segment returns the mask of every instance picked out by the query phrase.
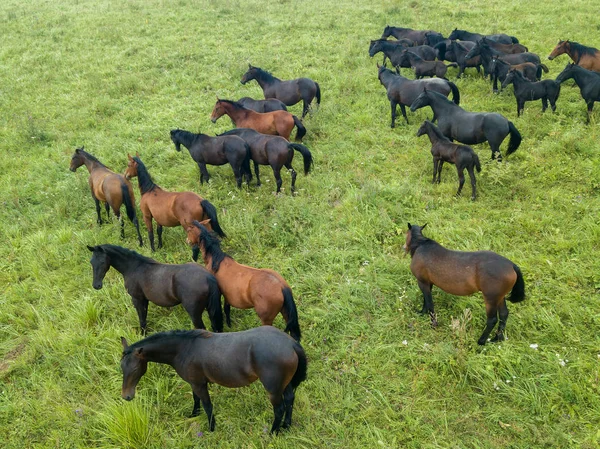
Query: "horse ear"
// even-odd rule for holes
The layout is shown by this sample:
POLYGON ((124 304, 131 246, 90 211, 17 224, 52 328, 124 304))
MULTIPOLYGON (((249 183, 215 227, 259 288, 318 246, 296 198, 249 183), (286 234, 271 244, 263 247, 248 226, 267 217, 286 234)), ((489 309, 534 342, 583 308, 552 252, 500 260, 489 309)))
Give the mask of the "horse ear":
POLYGON ((88 245, 87 244, 87 249, 88 247, 89 251, 94 252, 96 248, 97 247, 92 247, 88 245))
POLYGON ((425 223, 421 228, 422 231, 427 225, 427 223, 425 223))
POLYGON ((136 151, 136 157, 138 157, 139 159, 140 155, 139 152, 136 151))
POLYGON ((249 69, 253 68, 252 67, 252 66, 249 62, 248 65, 249 69))
POLYGON ((132 157, 128 152, 127 157, 128 155, 128 160, 133 161, 133 158, 132 157))
POLYGON ((408 222, 408 229, 410 230, 412 227, 413 226, 409 223, 411 222, 408 222))
POLYGON ((381 68, 381 65, 378 63, 376 63, 378 69, 381 68))
POLYGON ((121 342, 124 350, 126 350, 129 346, 126 339, 124 338, 126 337, 121 337, 121 342))

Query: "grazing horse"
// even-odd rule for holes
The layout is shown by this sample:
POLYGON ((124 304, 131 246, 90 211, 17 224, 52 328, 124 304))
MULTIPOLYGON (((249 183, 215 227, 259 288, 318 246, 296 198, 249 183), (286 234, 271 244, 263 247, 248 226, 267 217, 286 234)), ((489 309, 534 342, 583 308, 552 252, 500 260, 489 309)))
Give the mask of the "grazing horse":
POLYGON ((274 98, 270 98, 265 100, 256 100, 249 97, 243 97, 237 101, 237 102, 246 108, 261 113, 271 112, 279 110, 287 111, 287 108, 285 104, 279 100, 274 98))
POLYGON ((479 41, 484 37, 488 39, 496 42, 502 44, 518 44, 519 42, 516 37, 507 35, 503 33, 497 34, 488 35, 484 35, 476 33, 472 33, 465 30, 459 30, 455 28, 447 39, 454 40, 468 41, 475 42, 479 41))
POLYGON ((244 140, 250 147, 250 156, 254 163, 255 173, 257 180, 257 186, 261 185, 259 174, 259 165, 270 165, 276 180, 277 189, 276 193, 280 193, 282 184, 281 174, 281 170, 284 166, 291 172, 291 188, 292 194, 295 190, 295 183, 297 174, 292 165, 294 150, 300 152, 303 157, 305 175, 308 174, 313 164, 313 159, 310 150, 303 145, 289 142, 285 139, 279 136, 274 136, 262 134, 252 129, 246 128, 235 128, 222 134, 223 136, 232 135, 238 136, 244 140))
POLYGON ((446 79, 446 74, 448 67, 458 67, 457 63, 453 62, 449 64, 445 64, 441 61, 436 61, 432 60, 428 61, 420 57, 416 54, 406 50, 401 53, 405 60, 409 60, 409 64, 415 71, 415 75, 416 79, 420 79, 426 76, 432 77, 434 76, 441 78, 446 79))
POLYGON ((86 246, 93 253, 91 263, 93 270, 93 287, 97 290, 102 288, 104 278, 111 266, 123 275, 126 290, 130 295, 137 312, 142 334, 146 335, 148 306, 149 300, 160 307, 170 307, 181 304, 191 318, 195 328, 206 329, 202 320, 202 312, 207 308, 214 333, 223 331, 223 318, 220 299, 221 293, 215 277, 202 267, 193 263, 179 265, 175 264, 163 264, 128 249, 118 246, 106 244, 92 247, 86 246))
POLYGON ((498 155, 498 161, 503 160, 500 151, 500 145, 509 133, 510 139, 507 152, 507 156, 516 151, 521 143, 521 136, 514 124, 498 113, 482 113, 468 112, 450 101, 443 95, 433 91, 426 90, 417 97, 410 107, 412 112, 425 106, 430 106, 438 120, 439 129, 446 137, 468 145, 482 143, 488 141, 490 145, 493 159, 498 155))
POLYGON ((259 379, 268 393, 274 412, 274 419, 270 433, 278 433, 281 428, 286 429, 291 425, 295 391, 298 385, 306 379, 307 367, 307 358, 301 345, 279 330, 270 326, 265 326, 241 332, 213 333, 203 330, 159 332, 129 346, 125 338, 121 338, 123 349, 121 364, 123 379, 121 397, 128 401, 133 400, 138 382, 146 372, 148 362, 162 363, 172 366, 180 377, 191 385, 194 403, 191 417, 199 416, 201 403, 207 415, 210 432, 215 430, 215 419, 208 389, 208 382, 231 388, 239 388, 250 384, 259 379))
POLYGON ((408 39, 414 42, 418 45, 423 45, 428 34, 428 33, 432 33, 435 35, 440 34, 432 30, 415 30, 410 28, 394 27, 387 25, 380 39, 387 39, 390 35, 398 39, 408 39))
POLYGON ((223 165, 227 163, 231 165, 236 179, 237 187, 241 189, 242 179, 242 175, 246 175, 248 186, 252 177, 249 164, 250 156, 250 149, 242 139, 230 137, 212 137, 205 134, 196 134, 180 129, 170 131, 171 140, 174 144, 177 151, 181 151, 180 147, 182 143, 189 151, 190 155, 198 165, 200 172, 200 183, 208 182, 210 178, 206 165, 223 165))
POLYGON ((600 101, 600 74, 596 72, 588 70, 576 64, 567 64, 564 70, 556 77, 556 82, 560 84, 568 79, 573 78, 580 90, 582 96, 587 105, 587 123, 589 123, 595 101, 600 101))
POLYGON ((154 242, 153 219, 157 222, 158 248, 162 248, 162 226, 173 227, 180 225, 184 227, 188 225, 194 220, 210 219, 210 227, 221 236, 226 237, 218 222, 216 208, 207 200, 192 192, 167 192, 154 183, 148 171, 139 156, 134 157, 128 156, 128 164, 125 173, 125 178, 130 179, 137 176, 141 197, 140 204, 148 234, 152 251, 155 251, 154 242))
POLYGON ((452 295, 465 296, 481 291, 485 302, 487 319, 486 326, 478 341, 478 345, 484 345, 499 319, 499 324, 496 335, 491 341, 504 341, 504 332, 509 312, 506 303, 506 299, 512 302, 519 302, 525 300, 525 284, 519 267, 508 259, 491 251, 464 252, 448 250, 433 240, 423 236, 421 227, 409 223, 404 250, 412 256, 410 268, 416 278, 424 300, 421 313, 429 313, 433 327, 438 326, 431 292, 433 285, 452 295))
POLYGON ((456 196, 460 196, 465 181, 464 170, 466 168, 469 174, 472 187, 472 200, 476 200, 476 182, 474 168, 481 173, 481 165, 478 157, 471 147, 464 145, 455 144, 442 134, 438 127, 429 121, 425 120, 417 132, 417 137, 427 134, 432 145, 431 149, 431 153, 433 157, 433 184, 437 183, 441 183, 441 175, 443 163, 447 162, 455 165, 458 173, 459 181, 459 187, 456 196))
POLYGON ((265 113, 260 113, 247 109, 238 103, 228 100, 217 99, 217 101, 212 112, 210 119, 214 123, 222 116, 226 114, 229 116, 236 127, 251 128, 264 134, 279 135, 290 141, 290 135, 295 125, 297 128, 296 140, 300 142, 302 138, 306 133, 306 129, 297 117, 286 111, 276 111, 265 113))
MULTIPOLYGON (((441 79, 415 80, 411 80, 395 73, 383 66, 378 66, 378 76, 381 84, 386 88, 391 107, 391 127, 395 128, 396 110, 399 104, 402 114, 408 125, 408 120, 405 107, 410 105, 426 88, 432 91, 438 92, 442 95, 446 96, 453 92, 453 101, 459 105, 460 95, 457 86, 453 83, 447 80, 441 79)), ((434 122, 436 117, 434 116, 434 122)))
POLYGON ((386 40, 376 40, 371 42, 369 53, 370 57, 372 57, 379 52, 383 52, 384 56, 384 63, 386 57, 390 59, 390 61, 394 67, 410 68, 411 66, 409 61, 403 56, 403 52, 407 50, 421 57, 422 59, 431 61, 435 59, 436 55, 436 51, 431 47, 424 45, 406 48, 392 43, 386 40))
POLYGON ((574 63, 585 69, 597 72, 600 72, 600 50, 580 44, 576 42, 567 40, 559 40, 557 45, 548 57, 549 60, 553 60, 556 57, 562 54, 567 53, 574 63))
POLYGON ((264 94, 265 99, 274 98, 279 100, 288 106, 294 105, 303 100, 303 108, 302 119, 308 113, 309 107, 314 98, 320 106, 321 97, 321 93, 319 84, 308 78, 299 78, 287 81, 283 81, 273 76, 271 73, 249 64, 249 68, 242 78, 240 83, 245 84, 249 81, 256 80, 262 89, 264 94))
POLYGON ((517 103, 517 110, 518 116, 520 116, 526 101, 542 100, 542 112, 546 111, 549 100, 553 113, 556 109, 556 101, 560 93, 560 84, 553 80, 545 80, 537 82, 532 82, 525 78, 520 71, 511 68, 508 73, 501 87, 505 87, 512 83, 514 87, 514 93, 517 103))
POLYGON ((509 70, 515 70, 522 74, 524 78, 532 82, 540 81, 542 75, 542 71, 548 72, 548 68, 543 64, 537 64, 529 62, 513 65, 510 64, 497 56, 493 56, 490 66, 490 73, 492 77, 493 89, 494 94, 498 92, 498 81, 501 81, 501 90, 504 86, 504 82, 508 74, 509 70))
POLYGON ((89 173, 89 184, 96 208, 97 216, 97 223, 101 225, 102 223, 100 202, 104 202, 107 216, 110 218, 109 212, 111 207, 119 220, 121 228, 121 238, 124 238, 124 222, 120 212, 121 205, 125 205, 127 216, 136 228, 140 247, 143 243, 135 210, 135 199, 132 186, 122 175, 113 172, 92 155, 84 151, 84 146, 75 150, 70 162, 70 171, 75 172, 80 166, 85 165, 89 173))
POLYGON ((269 269, 259 269, 240 264, 221 250, 218 238, 204 226, 205 222, 194 221, 186 227, 188 243, 193 246, 195 261, 200 251, 206 267, 216 278, 225 300, 224 309, 228 326, 231 326, 230 313, 230 306, 242 309, 254 308, 263 325, 271 325, 277 315, 281 313, 286 322, 285 332, 289 332, 296 341, 300 341, 301 335, 296 307, 290 286, 279 273, 269 269))

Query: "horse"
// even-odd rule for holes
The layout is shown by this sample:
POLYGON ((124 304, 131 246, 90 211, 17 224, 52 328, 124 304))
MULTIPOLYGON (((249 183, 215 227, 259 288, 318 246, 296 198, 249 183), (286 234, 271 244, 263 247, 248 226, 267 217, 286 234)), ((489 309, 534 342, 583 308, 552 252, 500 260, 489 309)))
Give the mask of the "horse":
POLYGON ((440 33, 431 31, 429 31, 425 33, 425 37, 423 43, 423 45, 427 45, 428 46, 433 47, 439 43, 445 41, 446 38, 440 33))
POLYGON ((286 322, 285 332, 289 332, 296 341, 300 341, 301 333, 298 321, 298 315, 291 288, 279 273, 269 269, 258 269, 237 263, 233 258, 221 250, 219 241, 215 234, 207 229, 204 222, 194 221, 186 227, 187 243, 193 246, 195 261, 200 251, 206 267, 216 278, 224 298, 224 310, 228 326, 231 326, 230 313, 230 306, 242 309, 254 308, 261 321, 262 325, 271 325, 280 312, 286 322))
POLYGON ((567 64, 564 70, 556 77, 556 82, 560 84, 568 79, 573 78, 580 90, 582 96, 587 105, 587 123, 589 123, 595 101, 600 101, 600 74, 596 72, 588 70, 576 64, 567 64))
POLYGON ((317 105, 320 105, 321 97, 321 92, 319 84, 308 78, 299 78, 287 81, 283 81, 275 77, 269 72, 253 66, 249 64, 248 70, 242 77, 241 84, 245 85, 249 81, 256 80, 262 89, 264 94, 265 99, 274 98, 279 100, 288 106, 294 105, 303 100, 303 108, 302 119, 307 114, 312 101, 316 98, 317 105))
POLYGON ((229 116, 236 127, 252 128, 264 134, 279 135, 289 140, 292 129, 296 126, 297 128, 296 140, 301 141, 302 137, 306 134, 306 130, 299 118, 286 111, 276 111, 265 113, 260 113, 247 109, 240 104, 236 102, 228 100, 217 99, 210 118, 214 124, 221 116, 226 114, 229 116))
POLYGON ((576 42, 567 40, 559 40, 556 46, 548 57, 549 60, 553 60, 556 57, 562 54, 567 53, 574 63, 585 69, 597 72, 600 72, 600 50, 580 44, 576 42))
POLYGON ((128 153, 128 164, 125 173, 125 178, 130 179, 137 176, 141 197, 140 204, 152 251, 155 251, 154 242, 153 219, 157 222, 158 248, 162 248, 162 226, 173 227, 180 225, 184 227, 194 220, 210 219, 210 225, 213 230, 222 237, 226 237, 218 221, 216 208, 207 200, 192 192, 167 192, 154 183, 148 171, 139 156, 131 157, 128 153))
POLYGON ((412 256, 410 268, 417 281, 423 296, 423 307, 420 313, 429 313, 433 327, 437 327, 437 319, 435 314, 431 290, 434 285, 451 295, 466 296, 481 291, 485 302, 487 319, 486 326, 478 341, 478 345, 484 345, 499 319, 499 323, 496 335, 491 341, 504 341, 504 332, 509 312, 505 301, 520 302, 525 299, 525 284, 520 268, 510 260, 496 253, 489 251, 466 252, 449 250, 433 240, 423 236, 422 231, 426 225, 422 227, 408 223, 408 229, 404 250, 412 256))
POLYGON ((423 59, 416 54, 406 50, 401 53, 405 59, 408 59, 410 65, 415 71, 415 75, 416 79, 420 79, 426 76, 432 77, 435 76, 439 78, 446 79, 446 74, 448 67, 458 67, 457 63, 453 62, 449 64, 444 64, 444 62, 431 60, 427 61, 423 59))
POLYGON ((516 43, 506 44, 499 43, 495 41, 485 37, 480 40, 485 43, 492 48, 503 54, 515 54, 527 52, 529 51, 527 47, 521 44, 516 43))
POLYGON ((426 120, 422 124, 417 133, 417 137, 427 134, 432 145, 431 149, 431 153, 433 157, 433 179, 432 183, 435 184, 437 174, 437 184, 441 183, 441 174, 444 161, 455 165, 458 173, 459 181, 459 187, 456 196, 460 196, 465 181, 464 170, 466 168, 469 175, 472 187, 472 200, 476 200, 476 182, 474 168, 481 173, 481 167, 479 159, 477 155, 471 147, 464 145, 455 144, 442 134, 438 127, 426 120))
POLYGON ((207 383, 214 383, 230 388, 237 388, 249 385, 259 379, 268 393, 274 412, 274 419, 270 433, 278 433, 281 428, 287 429, 291 424, 296 387, 306 379, 307 367, 307 358, 301 345, 279 330, 269 325, 244 331, 225 333, 212 333, 205 330, 173 331, 156 333, 131 345, 122 336, 121 341, 123 348, 121 363, 123 378, 121 397, 129 402, 134 398, 137 385, 142 376, 146 373, 148 362, 162 363, 172 366, 180 377, 191 385, 194 403, 191 418, 200 414, 200 402, 207 415, 210 432, 215 430, 215 419, 207 383))
MULTIPOLYGON (((416 45, 414 41, 408 39, 388 40, 384 40, 386 39, 383 40, 399 48, 404 48, 413 47, 416 45)), ((370 41, 369 50, 369 54, 370 54, 372 47, 380 40, 372 40, 370 41)), ((383 64, 387 63, 386 62, 387 56, 384 52, 383 64)))
POLYGON ((536 64, 529 62, 513 65, 510 64, 497 56, 493 56, 490 66, 490 73, 492 77, 492 88, 494 93, 498 93, 498 81, 501 81, 501 89, 503 88, 505 79, 508 74, 509 70, 515 70, 522 74, 524 78, 532 82, 540 81, 542 75, 542 71, 548 72, 548 68, 543 64, 536 64))
POLYGON ((103 285, 103 279, 111 266, 121 273, 124 279, 125 287, 131 298, 138 315, 142 335, 146 335, 148 306, 149 300, 160 307, 170 307, 181 304, 191 318, 195 328, 205 329, 202 317, 203 310, 207 309, 211 323, 214 332, 223 332, 223 318, 220 299, 221 293, 215 277, 202 267, 194 263, 180 264, 161 264, 155 260, 128 249, 114 245, 105 244, 96 246, 86 246, 92 253, 91 263, 93 270, 93 288, 97 290, 101 289, 103 285))
POLYGON ((425 43, 425 39, 428 33, 434 33, 434 35, 440 34, 432 30, 414 30, 410 28, 394 27, 387 25, 380 39, 387 39, 390 35, 398 39, 409 39, 414 42, 418 45, 422 45, 425 43))
POLYGON ((430 106, 438 120, 438 126, 440 130, 446 137, 468 145, 482 143, 488 141, 490 145, 493 159, 498 155, 498 161, 503 160, 500 151, 500 145, 509 133, 510 139, 507 152, 507 156, 516 151, 521 143, 521 136, 514 124, 498 113, 488 113, 468 112, 450 101, 438 92, 426 90, 415 99, 410 108, 412 112, 425 106, 430 106))
POLYGON ((287 108, 285 104, 279 100, 275 98, 271 98, 263 100, 256 100, 249 97, 241 97, 237 102, 246 108, 261 113, 271 112, 279 110, 287 111, 287 108))
POLYGON ((510 69, 501 87, 505 87, 512 83, 514 87, 514 93, 517 103, 517 115, 520 116, 526 101, 542 100, 542 114, 547 108, 549 100, 553 112, 556 112, 556 102, 560 93, 560 84, 553 80, 545 80, 537 82, 532 82, 526 79, 519 70, 510 69))
POLYGON ((486 41, 479 40, 473 48, 469 51, 465 57, 468 59, 481 54, 482 62, 488 73, 492 73, 491 66, 493 56, 499 56, 504 61, 512 65, 530 62, 540 66, 541 61, 538 55, 528 52, 513 54, 504 54, 490 47, 486 41))
POLYGON ((460 78, 466 68, 474 67, 480 74, 481 56, 476 56, 472 58, 468 59, 464 56, 473 48, 475 44, 469 41, 460 42, 453 39, 448 47, 443 43, 438 44, 442 49, 442 44, 444 44, 444 49, 442 52, 446 55, 450 54, 455 60, 459 68, 459 72, 456 78, 460 78))
POLYGON ((459 30, 455 28, 447 39, 456 40, 476 42, 480 40, 485 37, 489 40, 491 40, 501 44, 518 44, 519 42, 517 38, 503 33, 488 35, 484 35, 477 33, 472 33, 465 30, 459 30))
POLYGON ((291 188, 292 194, 295 190, 295 183, 297 174, 292 165, 294 150, 300 152, 303 157, 305 175, 309 174, 313 161, 312 154, 308 148, 303 145, 295 143, 291 143, 282 137, 262 134, 250 128, 235 128, 222 134, 222 136, 233 135, 238 136, 244 140, 250 147, 250 156, 254 163, 255 174, 257 179, 257 186, 261 185, 259 174, 259 165, 270 165, 276 180, 277 189, 276 193, 280 193, 282 184, 281 173, 281 168, 285 166, 291 172, 291 188))
POLYGON ((405 107, 410 105, 426 88, 430 90, 438 92, 442 95, 447 96, 452 92, 453 94, 453 101, 458 105, 460 100, 460 94, 456 85, 448 80, 440 79, 416 80, 411 80, 395 73, 384 66, 378 66, 378 77, 382 85, 386 88, 387 94, 391 107, 391 128, 395 128, 396 110, 399 104, 402 114, 408 125, 408 120, 405 107))
POLYGON ((75 150, 70 162, 70 171, 75 172, 80 166, 85 165, 89 173, 89 184, 91 191, 92 197, 95 203, 97 215, 97 222, 100 226, 102 223, 100 202, 104 203, 107 216, 110 219, 110 207, 119 220, 121 228, 121 238, 124 238, 124 222, 120 212, 120 208, 124 203, 127 216, 136 228, 140 247, 143 243, 135 208, 135 199, 132 186, 122 175, 113 172, 92 155, 86 152, 83 146, 75 150))
POLYGON ((369 53, 370 57, 371 57, 380 52, 384 52, 384 63, 385 61, 385 57, 389 58, 393 66, 396 67, 411 68, 410 62, 405 62, 404 59, 403 52, 407 50, 419 56, 425 60, 434 60, 436 56, 436 51, 431 47, 423 45, 406 48, 392 43, 386 40, 376 40, 371 42, 369 53))
POLYGON ((182 143, 189 151, 191 157, 198 165, 200 172, 200 183, 208 182, 210 178, 206 165, 222 165, 229 163, 232 167, 238 188, 241 188, 242 180, 242 175, 245 175, 248 186, 252 177, 249 164, 250 156, 250 149, 244 141, 234 136, 212 137, 205 134, 196 134, 180 129, 170 130, 170 137, 177 151, 181 151, 180 147, 182 143))

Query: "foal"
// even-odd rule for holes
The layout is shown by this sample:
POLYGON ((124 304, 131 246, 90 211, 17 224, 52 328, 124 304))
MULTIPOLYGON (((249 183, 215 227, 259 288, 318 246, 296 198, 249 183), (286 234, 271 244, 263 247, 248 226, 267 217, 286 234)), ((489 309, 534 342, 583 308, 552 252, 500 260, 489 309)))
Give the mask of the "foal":
POLYGON ((556 101, 560 93, 560 84, 553 80, 548 79, 537 82, 532 82, 526 79, 520 71, 511 68, 502 84, 502 88, 505 88, 508 84, 512 83, 514 87, 514 93, 517 103, 517 113, 519 117, 524 109, 525 102, 542 99, 542 112, 545 112, 550 101, 552 111, 556 112, 556 101))

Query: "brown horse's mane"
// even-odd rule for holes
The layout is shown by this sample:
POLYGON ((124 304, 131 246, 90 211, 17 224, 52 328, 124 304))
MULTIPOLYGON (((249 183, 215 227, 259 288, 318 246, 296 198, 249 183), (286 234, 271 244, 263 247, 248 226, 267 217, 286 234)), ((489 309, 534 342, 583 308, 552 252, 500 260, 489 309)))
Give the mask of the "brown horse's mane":
POLYGON ((226 258, 232 258, 228 254, 222 251, 220 247, 220 242, 216 233, 210 231, 204 226, 195 220, 191 223, 200 230, 199 244, 203 242, 205 251, 205 254, 209 255, 212 259, 212 269, 215 273, 219 270, 221 262, 226 258))
POLYGON ((144 194, 153 190, 157 185, 153 181, 147 169, 139 157, 136 156, 132 158, 137 164, 138 179, 140 188, 141 194, 144 194))
POLYGON ((104 167, 106 167, 105 165, 94 156, 84 150, 83 147, 81 148, 76 149, 76 152, 83 155, 85 158, 98 163, 99 164, 104 167))
POLYGON ((212 333, 206 330, 200 329, 196 329, 192 330, 176 330, 159 332, 152 335, 128 346, 126 350, 123 351, 123 355, 130 354, 133 350, 155 342, 171 338, 190 340, 193 340, 197 338, 208 338, 212 336, 212 333))
POLYGON ((577 42, 567 40, 567 42, 570 46, 572 50, 579 52, 580 56, 586 54, 586 55, 595 56, 595 54, 599 50, 593 47, 586 46, 577 42))
POLYGON ((138 253, 130 249, 115 245, 109 244, 98 245, 102 250, 110 255, 116 254, 125 258, 131 259, 132 258, 144 263, 151 264, 160 264, 156 260, 138 253))
POLYGON ((421 228, 413 225, 409 231, 411 235, 411 239, 409 247, 409 251, 411 256, 412 257, 418 247, 428 244, 432 244, 439 245, 437 242, 422 235, 421 228))

